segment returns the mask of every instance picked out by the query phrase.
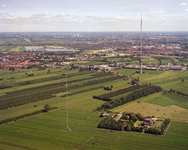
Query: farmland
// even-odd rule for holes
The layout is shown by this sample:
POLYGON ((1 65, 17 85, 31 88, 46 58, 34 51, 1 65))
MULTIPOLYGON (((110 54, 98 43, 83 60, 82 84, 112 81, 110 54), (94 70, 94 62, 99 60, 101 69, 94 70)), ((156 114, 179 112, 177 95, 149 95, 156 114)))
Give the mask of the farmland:
MULTIPOLYGON (((52 107, 59 107, 46 113, 42 113, 9 122, 0 126, 0 147, 5 150, 12 149, 44 150, 59 149, 126 149, 150 149, 152 146, 152 149, 187 149, 187 143, 188 133, 184 132, 187 126, 188 104, 187 98, 171 93, 164 94, 158 93, 151 94, 120 106, 111 109, 112 112, 139 112, 144 115, 153 116, 163 119, 164 118, 169 118, 173 120, 167 133, 166 136, 159 136, 148 134, 143 134, 136 132, 130 132, 124 131, 118 132, 111 130, 108 131, 96 128, 102 118, 98 117, 101 112, 96 111, 96 108, 105 103, 104 101, 91 98, 95 95, 101 95, 127 88, 132 86, 130 83, 132 79, 124 80, 125 76, 121 77, 112 74, 108 72, 105 73, 92 71, 64 70, 60 69, 50 69, 50 73, 46 70, 40 71, 23 69, 19 72, 3 71, 1 75, 2 80, 1 85, 5 82, 9 84, 17 84, 17 86, 3 89, 0 92, 2 101, 8 95, 13 98, 20 93, 25 94, 25 96, 43 91, 48 93, 52 92, 53 97, 28 103, 14 107, 10 107, 7 109, 0 110, 0 119, 3 120, 16 117, 21 115, 30 113, 44 109, 44 105, 48 104, 52 107), (64 74, 67 74, 68 78, 68 91, 69 95, 68 99, 69 117, 69 126, 73 130, 69 131, 66 130, 67 125, 66 116, 66 100, 65 83, 66 79, 64 74), (112 91, 104 90, 103 87, 113 85, 112 91), (20 84, 25 82, 30 80, 31 84, 20 84), (30 74, 34 74, 34 76, 28 76, 24 73, 30 74), (58 93, 58 89, 62 89, 58 93), (178 121, 185 121, 183 122, 176 122, 178 121), (14 79, 9 78, 14 77, 14 79)), ((132 78, 139 78, 142 83, 152 83, 150 84, 160 86, 165 90, 170 90, 173 86, 173 89, 183 91, 188 94, 184 89, 187 85, 187 73, 180 71, 171 71, 167 72, 161 71, 144 70, 144 74, 137 76, 132 76, 136 69, 117 69, 116 71, 132 78), (186 79, 182 84, 181 80, 182 78, 186 79)), ((126 93, 112 97, 112 99, 120 98, 122 96, 127 96, 126 93)))
POLYGON ((125 149, 126 146, 129 149, 150 149, 151 146, 154 149, 187 149, 187 143, 188 133, 183 131, 187 128, 187 123, 176 122, 172 122, 171 126, 166 136, 158 136, 133 132, 110 132, 96 129, 96 125, 100 120, 100 118, 94 116, 93 112, 80 111, 74 110, 69 110, 69 125, 72 129, 72 131, 66 131, 66 112, 63 108, 55 111, 43 114, 20 120, 15 122, 9 123, 0 127, 0 144, 1 148, 8 149, 14 148, 21 149, 60 149, 119 149, 125 149))

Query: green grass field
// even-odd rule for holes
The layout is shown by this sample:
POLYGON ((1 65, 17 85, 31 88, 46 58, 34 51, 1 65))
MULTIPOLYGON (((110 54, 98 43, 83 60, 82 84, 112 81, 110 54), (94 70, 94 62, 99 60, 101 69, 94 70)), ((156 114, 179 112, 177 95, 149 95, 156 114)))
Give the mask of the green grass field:
POLYGON ((182 71, 167 71, 165 72, 160 72, 162 73, 154 76, 153 76, 145 78, 142 79, 143 83, 144 82, 152 83, 152 85, 157 85, 162 87, 163 89, 170 90, 171 88, 177 91, 181 91, 183 93, 188 94, 188 89, 187 91, 188 83, 188 74, 182 71), (182 79, 185 79, 184 83, 183 81, 182 83, 182 79))
MULTIPOLYGON (((143 70, 144 73, 143 74, 138 76, 140 80, 141 79, 145 79, 143 80, 144 82, 146 78, 147 79, 149 77, 155 76, 154 77, 157 75, 161 75, 160 74, 164 73, 164 71, 148 70, 143 70)), ((139 71, 139 69, 118 69, 117 72, 120 73, 121 73, 127 76, 133 75, 133 73, 136 73, 134 72, 139 71)))
MULTIPOLYGON (((0 118, 1 120, 14 117, 43 109, 46 104, 48 104, 52 107, 58 107, 58 109, 49 112, 18 120, 14 122, 10 122, 0 126, 0 149, 7 150, 11 149, 20 150, 28 149, 29 150, 74 149, 93 150, 104 149, 119 150, 128 149, 132 150, 143 149, 153 150, 164 149, 174 150, 179 149, 187 149, 188 144, 186 139, 188 138, 187 123, 174 121, 188 121, 188 102, 186 98, 176 95, 168 93, 163 95, 158 93, 155 93, 120 106, 109 111, 116 112, 139 112, 144 115, 154 116, 161 118, 169 118, 173 120, 166 136, 159 136, 148 134, 143 134, 136 132, 121 132, 100 130, 95 128, 102 118, 98 117, 100 112, 93 111, 104 103, 104 101, 91 98, 94 95, 100 95, 111 91, 104 90, 100 86, 113 86, 112 92, 121 89, 131 86, 130 84, 126 84, 132 80, 125 81, 121 79, 110 81, 104 83, 100 83, 68 91, 69 93, 73 93, 93 88, 100 87, 96 89, 79 93, 69 96, 69 106, 68 104, 69 112, 69 126, 73 130, 69 131, 66 131, 67 126, 66 117, 66 97, 62 97, 60 96, 67 94, 64 92, 56 94, 56 97, 14 107, 8 109, 0 110, 0 118)), ((168 90, 171 88, 176 90, 178 89, 186 92, 186 86, 188 86, 188 74, 181 71, 168 71, 170 72, 143 70, 146 73, 132 78, 138 78, 143 82, 147 82, 153 85, 158 85, 168 90), (181 81, 183 77, 185 81, 182 83, 181 81)), ((30 70, 27 74, 32 73, 36 75, 31 77, 26 77, 25 72, 13 72, 1 71, 1 78, 6 79, 9 77, 16 77, 8 81, 11 82, 18 82, 37 79, 59 75, 65 73, 74 73, 79 70, 71 70, 51 69, 50 74, 47 74, 47 70, 41 71, 30 70)), ((63 82, 63 81, 53 80, 49 81, 16 87, 17 89, 12 88, 8 89, 3 89, 0 93, 3 94, 7 92, 45 85, 47 86, 52 83, 63 82)), ((137 69, 118 69, 116 72, 131 76, 137 69)), ((86 79, 92 74, 85 74, 72 77, 68 80, 86 79)), ((122 94, 112 98, 118 98, 122 96, 126 96, 126 94, 122 94)), ((81 82, 76 84, 82 84, 81 82)))
POLYGON ((85 62, 80 65, 82 65, 86 66, 91 65, 96 65, 105 64, 109 62, 96 61, 90 61, 88 62, 85 63, 85 62))
POLYGON ((18 52, 20 50, 20 46, 18 46, 16 47, 11 49, 10 52, 18 52))
POLYGON ((167 60, 161 60, 161 64, 164 65, 162 64, 166 65, 170 62, 173 62, 169 59, 167 60))
POLYGON ((182 97, 175 94, 173 94, 167 93, 169 94, 165 94, 164 96, 171 99, 171 101, 174 101, 174 104, 183 108, 188 109, 188 98, 182 97))
POLYGON ((169 130, 166 136, 159 136, 147 134, 143 134, 135 132, 112 132, 100 130, 96 129, 97 124, 100 122, 101 118, 95 116, 93 112, 79 111, 73 110, 69 110, 69 122, 68 127, 71 127, 72 131, 66 131, 67 124, 66 121, 66 110, 62 109, 54 111, 24 119, 4 125, 0 126, 0 147, 4 149, 27 149, 31 150, 36 149, 40 150, 63 149, 86 149, 84 150, 93 149, 118 149, 116 150, 125 149, 143 149, 143 150, 152 148, 153 150, 164 149, 174 150, 178 148, 183 149, 187 149, 188 143, 187 145, 188 132, 183 132, 187 127, 187 123, 176 122, 172 122, 169 130))
POLYGON ((188 120, 187 114, 188 116, 187 102, 188 104, 187 99, 180 97, 176 97, 177 101, 166 96, 169 94, 163 95, 157 93, 144 97, 143 97, 139 99, 112 109, 112 111, 117 112, 121 112, 119 113, 126 112, 132 112, 137 113, 139 112, 144 115, 149 116, 153 116, 161 118, 169 118, 173 120, 188 120), (177 100, 179 99, 177 98, 182 99, 183 103, 177 100), (140 101, 140 103, 137 102, 140 101))

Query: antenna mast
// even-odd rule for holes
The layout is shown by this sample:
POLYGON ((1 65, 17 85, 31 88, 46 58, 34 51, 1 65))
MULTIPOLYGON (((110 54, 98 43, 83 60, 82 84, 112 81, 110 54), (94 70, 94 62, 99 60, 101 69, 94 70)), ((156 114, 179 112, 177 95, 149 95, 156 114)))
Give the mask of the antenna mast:
POLYGON ((67 87, 68 89, 67 80, 67 72, 66 74, 66 103, 67 115, 67 130, 68 128, 68 100, 67 87))
POLYGON ((140 74, 142 74, 142 13, 141 15, 141 42, 140 55, 140 74))
POLYGON ((68 127, 68 95, 67 88, 68 90, 67 77, 67 72, 66 74, 66 102, 67 116, 67 130, 71 130, 72 129, 68 127))

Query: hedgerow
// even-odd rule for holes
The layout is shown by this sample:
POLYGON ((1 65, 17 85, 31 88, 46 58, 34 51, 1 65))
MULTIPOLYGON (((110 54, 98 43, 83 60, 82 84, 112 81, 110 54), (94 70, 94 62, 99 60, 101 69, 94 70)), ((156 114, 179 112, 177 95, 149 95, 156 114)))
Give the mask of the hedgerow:
POLYGON ((115 97, 115 96, 130 92, 135 90, 148 86, 146 85, 138 85, 134 86, 131 86, 127 88, 122 89, 112 92, 105 94, 104 94, 97 96, 93 96, 93 98, 102 100, 107 101, 111 101, 110 97, 111 99, 111 97, 115 97))
POLYGON ((137 99, 151 94, 157 92, 161 91, 163 89, 159 86, 148 86, 140 90, 136 91, 134 91, 128 95, 129 96, 119 98, 114 100, 111 100, 101 105, 101 107, 97 107, 97 110, 101 110, 106 109, 104 110, 109 109, 111 109, 115 107, 119 106, 132 101, 137 99))

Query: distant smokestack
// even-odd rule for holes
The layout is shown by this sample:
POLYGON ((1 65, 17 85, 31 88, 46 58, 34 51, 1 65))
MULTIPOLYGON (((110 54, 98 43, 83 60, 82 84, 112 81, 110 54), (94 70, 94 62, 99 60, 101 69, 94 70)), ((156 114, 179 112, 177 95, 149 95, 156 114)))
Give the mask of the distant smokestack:
POLYGON ((142 13, 141 15, 141 42, 140 55, 140 74, 142 74, 142 13))

